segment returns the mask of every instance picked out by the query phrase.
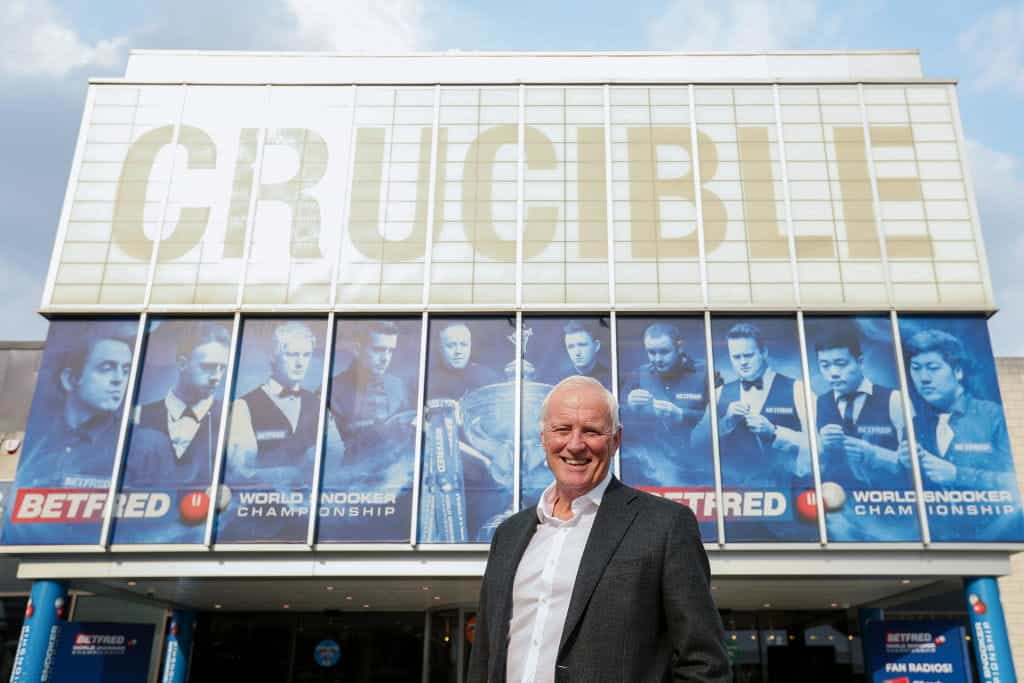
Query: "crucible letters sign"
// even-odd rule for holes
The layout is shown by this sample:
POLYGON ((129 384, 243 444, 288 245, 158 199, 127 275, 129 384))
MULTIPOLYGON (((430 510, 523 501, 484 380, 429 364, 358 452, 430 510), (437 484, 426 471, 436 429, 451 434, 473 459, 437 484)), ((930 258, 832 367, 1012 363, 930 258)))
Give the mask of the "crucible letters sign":
POLYGON ((955 95, 949 85, 886 86, 586 87, 479 88, 93 85, 48 286, 44 308, 180 306, 466 304, 515 305, 518 283, 523 304, 582 303, 649 305, 844 303, 855 305, 929 304, 985 308, 991 303, 961 158, 955 95))

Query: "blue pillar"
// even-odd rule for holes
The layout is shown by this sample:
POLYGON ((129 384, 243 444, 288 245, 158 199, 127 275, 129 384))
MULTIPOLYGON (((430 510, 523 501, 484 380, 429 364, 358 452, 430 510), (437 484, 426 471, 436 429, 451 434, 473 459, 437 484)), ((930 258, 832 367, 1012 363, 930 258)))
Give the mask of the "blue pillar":
POLYGON ((971 632, 973 648, 981 683, 1016 683, 1016 676, 997 581, 994 577, 969 577, 964 579, 964 587, 971 624, 971 632))
POLYGON ((48 679, 56 649, 61 624, 67 615, 67 586, 64 582, 44 580, 38 580, 33 583, 12 671, 11 683, 36 683, 48 679))
POLYGON ((164 646, 164 664, 161 683, 186 683, 195 623, 195 613, 188 611, 174 610, 167 629, 164 646))
POLYGON ((881 608, 858 608, 858 622, 859 626, 862 655, 865 671, 872 671, 871 664, 869 660, 869 650, 865 645, 869 622, 884 621, 884 610, 881 608))

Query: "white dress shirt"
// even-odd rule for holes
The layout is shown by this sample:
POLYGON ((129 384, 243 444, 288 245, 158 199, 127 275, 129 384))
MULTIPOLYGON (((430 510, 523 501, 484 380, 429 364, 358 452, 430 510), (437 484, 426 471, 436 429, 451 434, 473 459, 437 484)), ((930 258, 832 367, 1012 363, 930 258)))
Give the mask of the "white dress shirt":
POLYGON ((181 458, 193 440, 199 427, 200 423, 212 406, 213 402, 213 396, 208 397, 189 407, 170 390, 165 398, 165 404, 168 416, 168 433, 177 459, 181 458), (191 408, 191 414, 186 414, 186 410, 191 408))
MULTIPOLYGON (((799 477, 811 472, 810 449, 804 429, 796 430, 776 425, 775 430, 775 437, 771 448, 796 456, 791 470, 799 477)), ((748 406, 752 415, 761 414, 777 373, 769 367, 762 375, 762 389, 755 386, 747 388, 740 385, 740 402, 748 406)), ((793 385, 793 394, 792 399, 797 418, 802 426, 807 426, 803 384, 802 380, 795 379, 793 385)), ((723 387, 718 387, 716 391, 716 400, 720 400, 723 387)), ((775 422, 769 417, 769 421, 775 422)))
POLYGON ((571 519, 563 521, 553 516, 555 489, 554 482, 545 490, 537 507, 539 524, 524 553, 516 572, 513 590, 513 608, 510 623, 506 671, 507 683, 546 683, 554 681, 557 653, 582 556, 600 504, 611 478, 610 470, 601 483, 585 495, 575 499, 571 505, 571 519))

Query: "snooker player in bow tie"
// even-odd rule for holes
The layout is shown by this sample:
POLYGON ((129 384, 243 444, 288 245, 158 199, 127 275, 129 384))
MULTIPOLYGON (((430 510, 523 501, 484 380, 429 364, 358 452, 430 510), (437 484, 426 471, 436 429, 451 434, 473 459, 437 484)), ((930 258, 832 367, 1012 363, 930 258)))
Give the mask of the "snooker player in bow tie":
POLYGON ((819 431, 823 476, 850 481, 846 474, 865 485, 878 485, 888 478, 903 474, 897 450, 904 437, 905 423, 899 391, 874 382, 866 376, 864 358, 857 328, 852 321, 837 319, 830 321, 826 330, 814 340, 817 368, 831 389, 817 396, 816 422, 819 431))
POLYGON ((771 367, 768 348, 760 328, 752 323, 738 323, 730 328, 726 335, 729 360, 738 378, 718 388, 717 394, 720 446, 724 466, 728 467, 727 485, 774 486, 784 485, 785 475, 800 476, 811 470, 804 425, 806 424, 802 382, 778 372, 771 367))
MULTIPOLYGON (((255 478, 281 486, 301 485, 310 477, 316 443, 319 407, 319 395, 303 387, 312 363, 317 341, 309 325, 301 321, 289 321, 275 327, 271 336, 272 351, 269 376, 263 384, 235 400, 232 410, 228 457, 230 471, 243 478, 255 478)), ((337 442, 338 438, 329 433, 328 442, 337 442)), ((328 425, 329 431, 334 429, 333 420, 328 425)))

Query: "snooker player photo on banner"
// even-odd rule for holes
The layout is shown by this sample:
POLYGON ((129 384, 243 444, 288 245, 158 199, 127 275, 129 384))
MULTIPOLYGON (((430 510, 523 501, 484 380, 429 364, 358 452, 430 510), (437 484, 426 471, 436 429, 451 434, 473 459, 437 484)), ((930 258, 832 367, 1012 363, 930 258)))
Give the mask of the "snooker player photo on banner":
POLYGON ((203 543, 211 492, 210 488, 221 416, 231 339, 231 321, 223 319, 179 319, 149 320, 139 383, 128 435, 119 491, 120 496, 126 498, 126 510, 142 510, 145 514, 114 517, 111 542, 116 544, 203 543))
POLYGON ((489 543, 498 524, 513 512, 514 456, 515 317, 432 317, 429 322, 420 491, 419 543, 489 543))
POLYGON ((521 416, 521 474, 520 507, 525 508, 536 503, 545 489, 553 480, 541 442, 539 425, 541 404, 548 393, 558 382, 572 375, 588 376, 598 380, 608 391, 612 390, 609 324, 608 317, 589 316, 563 317, 536 316, 523 318, 521 335, 522 367, 521 416))
MULTIPOLYGON (((986 321, 983 317, 900 316, 899 325, 904 363, 913 414, 913 423, 931 539, 936 542, 1024 542, 1024 523, 1021 516, 1021 499, 986 321)), ((900 458, 909 462, 908 446, 901 447, 900 458)))
MULTIPOLYGON (((901 447, 905 448, 907 433, 891 321, 888 315, 848 317, 828 316, 804 316, 811 388, 816 399, 811 410, 817 435, 822 497, 829 542, 913 542, 921 539, 913 476, 908 460, 900 456, 901 447)), ((804 480, 808 488, 813 488, 813 477, 809 473, 804 480)))
MULTIPOLYGON (((218 510, 215 540, 219 543, 302 543, 306 542, 316 446, 320 436, 318 428, 321 383, 325 353, 326 319, 275 319, 251 318, 243 321, 240 348, 224 458, 222 486, 218 490, 218 510)), ((329 421, 326 442, 334 446, 340 438, 329 421)))
POLYGON ((109 319, 96 321, 78 320, 51 320, 25 434, 24 444, 11 492, 1 540, 7 545, 98 544, 122 420, 138 325, 138 320, 109 319))
POLYGON ((629 485, 688 505, 698 517, 704 542, 717 541, 714 465, 707 414, 708 400, 705 329, 703 316, 677 317, 620 317, 617 321, 619 399, 623 438, 620 452, 622 480, 629 485))
POLYGON ((807 434, 808 425, 796 319, 792 317, 716 317, 712 317, 712 330, 720 459, 726 542, 810 542, 819 540, 815 491, 805 483, 813 473, 807 434))
POLYGON ((337 319, 329 395, 328 432, 336 428, 341 440, 327 442, 322 460, 317 541, 321 543, 362 542, 409 543, 416 441, 416 408, 422 320, 418 317, 402 319, 337 319))

